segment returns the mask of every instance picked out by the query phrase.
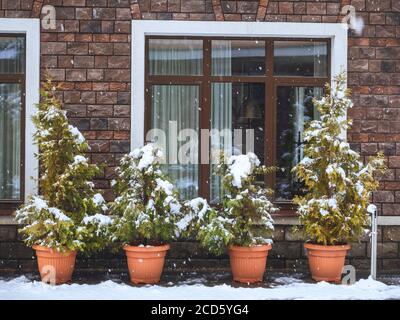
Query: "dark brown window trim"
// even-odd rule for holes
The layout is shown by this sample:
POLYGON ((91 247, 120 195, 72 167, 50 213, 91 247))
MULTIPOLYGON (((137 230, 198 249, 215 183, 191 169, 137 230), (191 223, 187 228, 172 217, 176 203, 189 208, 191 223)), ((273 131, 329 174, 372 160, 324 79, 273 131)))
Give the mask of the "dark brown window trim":
MULTIPOLYGON (((26 107, 25 97, 26 77, 25 72, 21 74, 0 74, 0 83, 17 83, 21 85, 21 130, 20 134, 21 138, 20 149, 21 160, 20 193, 20 200, 0 200, 0 215, 9 215, 13 213, 24 201, 25 193, 25 129, 26 107)), ((21 37, 25 38, 25 52, 26 50, 26 38, 25 34, 5 34, 1 33, 0 35, 1 37, 10 36, 17 37, 21 37)), ((26 64, 26 53, 25 55, 25 66, 26 64)))
MULTIPOLYGON (((164 36, 153 35, 145 37, 145 114, 144 137, 149 129, 151 129, 151 85, 164 84, 199 85, 202 99, 200 118, 200 128, 205 129, 210 129, 211 103, 211 82, 232 82, 265 83, 265 157, 265 164, 273 167, 276 163, 276 115, 277 99, 276 94, 277 86, 319 86, 323 87, 325 83, 330 82, 331 74, 331 40, 328 38, 317 38, 247 37, 213 37, 191 36, 164 36), (149 39, 199 39, 203 40, 203 75, 189 76, 149 75, 149 39), (254 40, 265 41, 265 50, 266 68, 264 76, 211 76, 211 40, 254 40), (278 76, 274 75, 273 65, 274 49, 274 42, 279 40, 290 41, 295 41, 326 42, 328 51, 327 58, 327 77, 283 76, 278 76)), ((209 191, 210 164, 200 164, 199 181, 199 196, 209 199, 209 191)), ((278 215, 283 216, 293 216, 296 210, 294 204, 290 201, 277 201, 276 203, 281 209, 278 215)), ((266 184, 273 189, 275 188, 275 175, 271 174, 265 178, 266 184)), ((201 145, 200 136, 199 138, 199 145, 201 145)))

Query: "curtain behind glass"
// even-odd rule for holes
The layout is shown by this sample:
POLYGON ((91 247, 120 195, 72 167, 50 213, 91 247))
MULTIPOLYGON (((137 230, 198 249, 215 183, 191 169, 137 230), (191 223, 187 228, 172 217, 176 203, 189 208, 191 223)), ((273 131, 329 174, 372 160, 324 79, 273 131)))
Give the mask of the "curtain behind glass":
POLYGON ((231 41, 217 41, 213 40, 212 43, 212 74, 215 75, 232 76, 232 69, 231 65, 232 65, 231 45, 231 41))
MULTIPOLYGON (((212 203, 217 202, 220 197, 221 188, 220 187, 221 181, 220 177, 215 175, 214 171, 216 166, 214 165, 217 161, 220 151, 224 150, 225 154, 232 154, 232 141, 225 141, 222 129, 232 132, 232 83, 212 83, 211 88, 212 92, 211 123, 211 136, 211 167, 210 178, 211 184, 210 199, 212 203)), ((213 41, 213 50, 212 63, 213 73, 216 74, 231 75, 232 71, 231 70, 231 41, 213 41)))
POLYGON ((232 135, 232 83, 213 83, 212 88, 211 129, 212 127, 211 136, 211 170, 210 174, 211 186, 210 198, 212 203, 218 202, 220 195, 221 189, 220 187, 221 181, 220 177, 215 174, 216 164, 218 161, 219 154, 222 150, 227 155, 232 155, 232 136, 229 136, 228 132, 232 135))
POLYGON ((0 200, 20 200, 20 168, 21 156, 20 152, 21 112, 21 89, 19 84, 4 84, 0 84, 0 144, 1 148, 0 153, 0 200))
POLYGON ((185 39, 149 39, 149 72, 153 75, 201 75, 203 66, 203 40, 185 39))
POLYGON ((25 71, 25 37, 0 37, 0 74, 19 74, 25 71))
POLYGON ((326 42, 293 41, 274 41, 274 74, 282 76, 300 76, 323 77, 327 76, 328 51, 326 42))
POLYGON ((198 136, 199 128, 199 87, 191 85, 154 85, 152 88, 152 128, 161 129, 166 135, 165 148, 164 152, 166 156, 166 165, 163 167, 176 184, 182 199, 189 199, 198 196, 198 167, 197 163, 198 149, 198 143, 194 146, 195 148, 190 150, 190 154, 194 160, 187 164, 180 163, 179 158, 176 158, 174 154, 170 154, 170 147, 175 143, 178 151, 189 140, 179 141, 175 138, 170 136, 173 132, 171 125, 176 125, 177 133, 185 129, 191 129, 195 130, 198 136))

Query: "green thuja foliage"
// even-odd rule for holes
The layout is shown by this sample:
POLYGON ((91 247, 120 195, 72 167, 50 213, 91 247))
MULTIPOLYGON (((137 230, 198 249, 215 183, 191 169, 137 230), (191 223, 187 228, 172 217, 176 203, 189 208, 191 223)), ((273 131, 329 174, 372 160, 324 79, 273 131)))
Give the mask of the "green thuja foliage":
POLYGON ((37 110, 32 120, 36 127, 34 138, 39 150, 39 154, 35 155, 39 161, 40 170, 39 186, 40 196, 31 195, 26 203, 19 208, 16 215, 18 222, 24 225, 20 230, 26 243, 30 245, 40 245, 62 250, 78 250, 85 251, 101 249, 107 242, 107 225, 111 223, 111 219, 99 213, 107 209, 103 197, 95 192, 92 180, 99 172, 99 168, 95 164, 90 164, 84 154, 89 150, 89 146, 77 128, 69 124, 65 112, 55 94, 56 89, 48 79, 41 89, 41 101, 37 106, 37 110))
POLYGON ((111 207, 112 214, 116 216, 115 222, 112 229, 113 239, 124 244, 143 245, 157 245, 165 243, 175 238, 180 232, 178 224, 181 218, 181 205, 178 199, 178 194, 174 187, 166 176, 161 170, 160 166, 163 155, 162 151, 151 143, 145 146, 134 150, 121 159, 120 165, 117 169, 117 178, 114 185, 114 189, 117 196, 111 207))
POLYGON ((292 169, 299 179, 305 183, 308 193, 304 196, 295 197, 294 201, 298 206, 298 213, 306 235, 313 242, 324 245, 332 245, 345 243, 358 240, 363 233, 368 223, 368 213, 376 209, 370 202, 372 191, 377 189, 379 182, 374 178, 374 174, 383 172, 385 168, 383 154, 372 157, 363 165, 359 153, 352 150, 342 134, 351 127, 351 121, 346 119, 347 110, 352 107, 352 103, 344 74, 341 74, 335 79, 336 83, 333 91, 327 83, 326 88, 326 94, 321 100, 313 100, 320 114, 320 119, 311 121, 304 133, 304 159, 292 169))
POLYGON ((244 155, 230 156, 227 160, 222 152, 216 173, 222 177, 222 201, 220 209, 211 209, 205 207, 198 223, 198 238, 203 246, 211 252, 215 254, 222 254, 227 246, 231 245, 244 246, 251 246, 263 244, 271 242, 270 238, 265 238, 265 236, 271 235, 273 231, 273 221, 270 214, 279 210, 269 201, 268 197, 273 191, 262 187, 256 183, 256 176, 268 174, 275 169, 261 166, 256 154, 251 153, 244 155), (261 226, 264 230, 264 237, 256 236, 255 228, 261 226))

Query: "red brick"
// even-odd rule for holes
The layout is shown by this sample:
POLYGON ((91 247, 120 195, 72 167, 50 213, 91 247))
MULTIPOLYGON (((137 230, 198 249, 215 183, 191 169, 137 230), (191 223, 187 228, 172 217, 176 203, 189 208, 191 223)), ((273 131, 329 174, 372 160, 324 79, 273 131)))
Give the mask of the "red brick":
POLYGON ((71 6, 76 7, 81 6, 85 6, 85 0, 63 0, 63 5, 66 6, 71 6))
POLYGON ((113 109, 112 105, 105 105, 101 104, 103 105, 88 105, 87 108, 87 112, 89 116, 94 117, 109 117, 113 116, 113 109))
POLYGON ((291 2, 279 2, 279 13, 282 14, 293 14, 293 3, 291 2))
POLYGON ((88 143, 91 149, 90 151, 93 152, 109 152, 110 150, 110 142, 106 140, 88 140, 88 143))
POLYGON ((179 12, 180 10, 180 0, 170 0, 166 1, 168 2, 168 9, 167 7, 168 12, 179 12))
POLYGON ((124 91, 128 88, 127 87, 126 83, 115 82, 111 82, 109 85, 109 89, 112 91, 124 91))
POLYGON ((391 168, 400 168, 400 156, 391 156, 390 158, 389 156, 389 161, 388 166, 391 168))
POLYGON ((71 43, 67 43, 67 52, 68 54, 79 55, 87 55, 88 53, 88 44, 86 43, 81 43, 69 42, 71 43))
POLYGON ((92 38, 92 34, 76 34, 75 37, 75 41, 78 42, 91 42, 93 37, 92 38))
POLYGON ((74 67, 74 63, 73 56, 58 56, 57 61, 58 59, 58 67, 61 68, 72 68, 74 67))
POLYGON ((66 80, 69 81, 86 81, 86 70, 84 69, 74 69, 72 70, 66 70, 66 80))
POLYGON ((130 130, 130 118, 110 118, 109 121, 109 130, 130 130))
POLYGON ((394 202, 394 192, 390 191, 386 191, 378 190, 380 191, 375 191, 373 194, 373 201, 376 202, 383 202, 390 203, 394 202))
POLYGON ((195 12, 201 13, 205 12, 205 1, 203 0, 181 0, 181 12, 184 13, 197 13, 195 12))
POLYGON ((130 20, 132 18, 130 9, 128 8, 117 8, 116 11, 116 19, 119 20, 130 20))
POLYGON ((44 42, 42 43, 41 44, 41 53, 44 54, 52 54, 50 55, 59 54, 65 54, 66 52, 66 43, 54 42, 44 42))
POLYGON ((130 55, 130 44, 128 43, 115 43, 114 46, 114 54, 117 55, 130 55))
POLYGON ((326 14, 326 3, 317 3, 319 2, 312 3, 308 2, 307 5, 307 14, 326 14))
POLYGON ((130 116, 130 105, 115 105, 114 108, 114 116, 117 117, 126 117, 130 116))
POLYGON ((150 0, 151 11, 158 12, 163 12, 167 11, 167 0, 150 0))
POLYGON ((130 133, 127 131, 113 131, 114 133, 114 139, 119 140, 129 139, 130 137, 130 133))
POLYGON ((115 19, 115 15, 116 13, 114 8, 93 8, 92 15, 93 19, 104 20, 113 20, 115 19))
POLYGON ((104 73, 103 69, 87 69, 87 80, 96 81, 100 81, 104 80, 104 73))
POLYGON ((130 81, 130 70, 128 69, 108 69, 110 70, 105 70, 105 80, 108 81, 130 81))
POLYGON ((100 92, 96 93, 96 98, 97 104, 116 104, 117 102, 117 93, 115 92, 100 92))
POLYGON ((115 22, 115 32, 118 33, 130 33, 131 29, 131 22, 129 21, 119 21, 115 22))
POLYGON ((92 18, 92 9, 90 8, 76 8, 75 11, 76 19, 83 20, 91 20, 92 18))
POLYGON ((102 55, 112 55, 113 53, 113 44, 109 43, 91 43, 89 44, 89 48, 88 50, 89 54, 102 55))
POLYGON ((258 2, 256 1, 237 1, 237 13, 256 13, 258 8, 258 2))
POLYGON ((90 68, 94 67, 94 57, 92 56, 77 56, 73 59, 74 63, 73 64, 75 68, 90 68))

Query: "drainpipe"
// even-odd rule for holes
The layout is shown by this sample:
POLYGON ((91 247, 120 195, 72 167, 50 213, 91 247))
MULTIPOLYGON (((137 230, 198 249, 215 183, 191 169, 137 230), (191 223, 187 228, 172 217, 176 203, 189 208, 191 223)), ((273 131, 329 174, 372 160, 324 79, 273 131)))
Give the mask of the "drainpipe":
POLYGON ((371 244, 371 276, 374 280, 376 279, 377 259, 377 211, 375 207, 375 210, 372 210, 371 215, 371 240, 370 238, 371 244))

